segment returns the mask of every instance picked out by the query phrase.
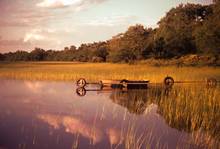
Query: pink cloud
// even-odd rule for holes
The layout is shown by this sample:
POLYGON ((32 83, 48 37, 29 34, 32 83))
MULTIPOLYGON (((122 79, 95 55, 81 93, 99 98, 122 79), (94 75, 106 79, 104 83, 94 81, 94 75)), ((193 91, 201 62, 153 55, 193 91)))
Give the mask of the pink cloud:
POLYGON ((68 133, 75 134, 79 134, 93 141, 94 145, 95 144, 99 142, 103 139, 103 135, 104 135, 101 129, 95 127, 87 124, 79 119, 73 117, 67 116, 59 116, 47 114, 45 115, 38 115, 37 117, 45 122, 46 122, 53 127, 55 128, 53 129, 58 129, 62 127, 62 126, 64 127, 66 132, 68 133))
POLYGON ((53 19, 55 15, 51 12, 47 10, 37 8, 34 4, 34 2, 29 1, 23 2, 25 1, 20 1, 16 0, 12 2, 13 1, 9 1, 3 0, 1 2, 0 0, 0 5, 1 15, 0 13, 1 18, 0 23, 0 27, 27 27, 41 25, 45 23, 50 19, 53 19))
POLYGON ((5 40, 0 38, 0 50, 1 54, 3 52, 11 51, 24 50, 28 50, 32 47, 30 43, 28 42, 24 42, 23 39, 13 40, 5 40))
POLYGON ((87 8, 89 5, 102 3, 107 0, 44 0, 41 2, 36 4, 36 6, 46 8, 62 8, 72 6, 76 9, 74 10, 82 10, 83 8, 87 8))

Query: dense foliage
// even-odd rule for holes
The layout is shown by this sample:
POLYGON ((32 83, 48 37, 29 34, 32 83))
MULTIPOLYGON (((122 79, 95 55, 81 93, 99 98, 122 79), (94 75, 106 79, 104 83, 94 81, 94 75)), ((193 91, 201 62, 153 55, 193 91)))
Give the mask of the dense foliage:
POLYGON ((210 5, 188 4, 184 5, 182 4, 175 8, 172 8, 158 23, 158 27, 154 29, 145 27, 139 24, 129 27, 127 31, 124 33, 119 34, 106 41, 84 44, 77 48, 75 46, 67 47, 60 51, 50 50, 46 50, 39 48, 35 48, 32 52, 19 51, 0 54, 0 60, 11 61, 82 61, 103 62, 107 61, 114 62, 132 62, 136 60, 141 60, 149 58, 166 58, 177 57, 189 54, 207 54, 216 56, 219 56, 220 50, 220 2, 216 0, 210 5))

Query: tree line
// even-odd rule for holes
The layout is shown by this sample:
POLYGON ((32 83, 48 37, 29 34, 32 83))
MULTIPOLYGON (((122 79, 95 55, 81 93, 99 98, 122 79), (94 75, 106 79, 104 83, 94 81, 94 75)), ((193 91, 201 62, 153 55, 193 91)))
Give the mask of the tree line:
POLYGON ((12 52, 1 54, 0 52, 0 60, 3 61, 70 61, 93 62, 131 62, 151 58, 161 58, 165 59, 174 57, 178 57, 189 54, 198 54, 219 56, 220 52, 220 4, 219 0, 214 0, 213 4, 208 5, 192 4, 182 4, 170 10, 158 23, 158 28, 145 28, 141 23, 134 26, 130 26, 125 33, 121 33, 113 37, 109 40, 101 42, 97 42, 85 44, 81 44, 81 46, 77 48, 74 46, 66 47, 62 50, 58 51, 54 50, 45 50, 41 48, 35 48, 32 52, 20 51, 12 52))

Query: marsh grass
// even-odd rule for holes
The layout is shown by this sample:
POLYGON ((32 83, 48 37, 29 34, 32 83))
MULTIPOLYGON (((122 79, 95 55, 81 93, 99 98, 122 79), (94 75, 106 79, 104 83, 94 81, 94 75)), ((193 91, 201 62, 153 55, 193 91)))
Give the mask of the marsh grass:
POLYGON ((123 64, 98 63, 85 63, 63 62, 18 62, 16 63, 0 63, 0 78, 13 79, 39 80, 60 80, 64 81, 75 80, 82 77, 88 79, 86 80, 95 81, 103 79, 120 79, 143 80, 149 80, 152 82, 162 82, 165 76, 170 75, 176 80, 197 80, 199 81, 204 80, 210 77, 214 77, 220 80, 220 68, 206 67, 177 67, 173 66, 165 67, 157 67, 149 66, 146 64, 137 64, 133 65, 123 64))
POLYGON ((192 139, 188 141, 189 146, 194 146, 198 148, 218 148, 220 145, 220 97, 219 86, 215 88, 208 88, 205 86, 186 85, 184 86, 178 86, 171 91, 169 96, 162 95, 160 99, 157 99, 157 103, 159 108, 158 112, 163 116, 169 126, 178 129, 178 130, 190 133, 192 139))
MULTIPOLYGON (((146 91, 146 90, 141 91, 141 90, 125 93, 127 94, 115 93, 110 97, 113 102, 118 104, 126 108, 128 113, 132 114, 135 117, 135 115, 146 114, 146 113, 141 112, 143 107, 149 107, 149 105, 153 103, 157 105, 157 113, 159 113, 169 127, 176 129, 187 134, 187 138, 185 137, 180 137, 180 142, 176 144, 176 148, 182 149, 189 148, 214 149, 218 149, 220 145, 220 89, 220 85, 215 88, 209 88, 205 85, 185 84, 187 85, 174 85, 172 89, 167 93, 166 89, 162 87, 152 87, 146 91)), ((134 119, 128 122, 127 129, 124 129, 124 146, 126 149, 133 148, 168 148, 164 142, 161 142, 160 138, 156 138, 151 134, 155 128, 151 128, 146 131, 143 130, 142 133, 138 133, 139 126, 134 117, 134 119)), ((160 134, 166 133, 166 130, 160 134)))

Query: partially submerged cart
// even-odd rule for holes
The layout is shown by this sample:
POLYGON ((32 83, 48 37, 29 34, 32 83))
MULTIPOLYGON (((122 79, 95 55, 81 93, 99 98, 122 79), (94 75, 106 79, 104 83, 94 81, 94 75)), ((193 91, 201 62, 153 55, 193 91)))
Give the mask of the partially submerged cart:
MULTIPOLYGON (((118 88, 137 89, 145 89, 149 86, 147 85, 151 82, 148 80, 125 80, 127 79, 119 80, 102 80, 98 82, 87 82, 84 78, 80 78, 76 83, 78 87, 85 87, 87 85, 91 84, 96 85, 100 85, 101 88, 105 87, 109 87, 113 89, 118 88)), ((174 80, 173 78, 168 76, 164 80, 164 84, 167 86, 172 86, 174 84, 174 80)))
POLYGON ((209 78, 205 81, 175 81, 174 83, 174 79, 170 76, 166 76, 168 77, 165 77, 163 82, 161 83, 150 83, 150 81, 151 80, 125 80, 127 79, 119 80, 102 80, 98 82, 87 82, 86 79, 82 78, 78 79, 76 83, 77 87, 76 93, 81 96, 84 96, 86 93, 86 91, 109 91, 113 89, 127 90, 136 89, 148 89, 149 85, 149 84, 160 84, 164 85, 166 89, 171 89, 174 84, 187 83, 206 83, 207 87, 216 87, 218 82, 215 78, 209 78), (87 87, 89 85, 97 85, 99 86, 98 90, 97 88, 93 89, 85 89, 86 85, 87 87))

